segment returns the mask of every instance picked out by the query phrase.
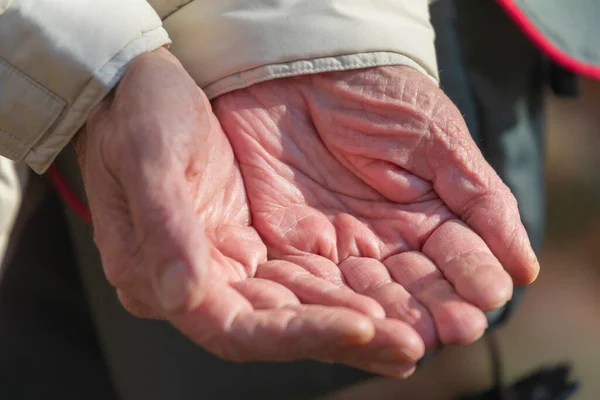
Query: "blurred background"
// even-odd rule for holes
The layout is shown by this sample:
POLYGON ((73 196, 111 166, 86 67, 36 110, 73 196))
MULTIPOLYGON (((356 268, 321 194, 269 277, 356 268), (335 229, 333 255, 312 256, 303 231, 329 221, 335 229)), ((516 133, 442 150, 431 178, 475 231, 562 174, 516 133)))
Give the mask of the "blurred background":
MULTIPOLYGON (((545 94, 547 215, 544 246, 540 256, 541 273, 508 323, 494 333, 499 349, 504 381, 511 382, 543 367, 568 362, 574 367, 572 377, 581 381, 582 387, 573 400, 595 400, 600 398, 600 314, 598 310, 600 303, 600 82, 582 79, 580 95, 575 98, 558 98, 548 89, 545 94)), ((26 350, 3 339, 0 388, 11 381, 9 370, 19 367, 29 370, 34 368, 45 386, 46 393, 60 392, 59 387, 67 374, 71 379, 74 393, 86 393, 93 387, 98 400, 114 396, 103 366, 86 302, 71 256, 72 248, 60 240, 67 232, 58 232, 54 241, 42 239, 40 234, 57 225, 58 215, 46 212, 38 216, 38 225, 27 227, 28 217, 52 188, 47 180, 32 175, 23 209, 14 231, 25 240, 41 242, 18 253, 18 263, 4 278, 0 287, 0 320, 19 321, 14 326, 0 325, 0 336, 20 339, 14 343, 32 343, 26 350), (29 261, 36 256, 52 264, 71 280, 59 280, 42 264, 29 261), (51 325, 54 337, 40 341, 35 332, 51 325), (64 369, 52 369, 55 360, 69 366, 64 369), (31 254, 30 248, 37 248, 38 254, 31 254), (82 365, 81 359, 94 361, 82 365), (73 306, 73 292, 78 304, 73 306), (33 280, 22 276, 37 276, 33 280), (59 296, 67 291, 71 296, 59 296), (42 313, 46 320, 37 318, 42 313), (47 303, 50 297, 55 303, 47 303)), ((493 383, 492 362, 488 346, 481 340, 469 347, 446 347, 407 381, 376 379, 327 397, 328 400, 388 399, 417 400, 445 400, 486 389, 493 383)), ((22 376, 21 386, 30 384, 28 376, 22 376)), ((55 197, 55 209, 62 206, 55 197)), ((16 250, 13 242, 8 254, 16 250)))
MULTIPOLYGON (((546 108, 547 155, 546 168, 548 203, 545 242, 540 259, 541 271, 539 278, 531 287, 510 321, 496 332, 506 383, 520 378, 544 366, 550 366, 567 361, 573 365, 573 377, 582 381, 581 390, 572 398, 576 400, 597 400, 600 395, 600 82, 582 79, 580 96, 576 99, 558 98, 548 91, 545 96, 546 108)), ((489 388, 493 381, 493 374, 488 346, 482 340, 470 346, 446 348, 419 372, 406 381, 379 379, 327 398, 331 400, 370 399, 402 399, 435 400, 454 399, 458 396, 489 388)))

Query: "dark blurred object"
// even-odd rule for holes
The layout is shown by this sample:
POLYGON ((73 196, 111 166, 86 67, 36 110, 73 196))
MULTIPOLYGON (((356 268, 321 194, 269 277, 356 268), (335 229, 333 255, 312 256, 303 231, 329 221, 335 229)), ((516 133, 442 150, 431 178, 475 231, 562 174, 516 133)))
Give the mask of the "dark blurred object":
POLYGON ((566 400, 570 398, 578 391, 580 386, 578 382, 569 381, 568 377, 571 366, 563 364, 550 368, 550 367, 539 370, 509 386, 504 388, 495 387, 485 392, 478 394, 461 397, 459 400, 566 400))
POLYGON ((86 297, 82 291, 61 204, 56 195, 41 178, 31 180, 24 197, 25 201, 17 221, 17 240, 12 240, 13 249, 0 285, 0 399, 15 400, 80 400, 115 400, 116 396, 107 372, 92 322, 86 297))
POLYGON ((554 367, 546 367, 536 371, 508 386, 503 383, 503 371, 502 360, 498 343, 494 333, 487 335, 485 339, 488 347, 494 375, 494 386, 489 390, 475 394, 472 394, 460 397, 458 400, 567 400, 578 391, 580 386, 579 382, 569 380, 570 365, 566 363, 558 365, 554 367))
POLYGON ((580 92, 580 77, 576 74, 551 61, 548 61, 548 82, 553 92, 557 97, 566 98, 575 98, 579 96, 580 92))

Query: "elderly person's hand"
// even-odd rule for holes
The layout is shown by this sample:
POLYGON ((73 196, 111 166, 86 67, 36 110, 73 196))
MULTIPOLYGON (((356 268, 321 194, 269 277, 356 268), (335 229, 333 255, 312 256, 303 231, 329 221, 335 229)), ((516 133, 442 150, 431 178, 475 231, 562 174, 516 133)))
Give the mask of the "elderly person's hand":
POLYGON ((403 68, 378 69, 271 81, 220 97, 215 107, 225 135, 203 94, 169 51, 161 50, 139 57, 128 70, 114 94, 95 109, 78 143, 80 162, 93 219, 95 235, 107 276, 126 309, 137 316, 167 319, 191 339, 213 353, 230 360, 290 360, 308 358, 346 364, 392 376, 406 376, 424 352, 423 338, 432 347, 439 337, 445 343, 470 342, 482 333, 486 323, 481 309, 497 308, 511 296, 512 283, 502 264, 518 284, 532 281, 538 268, 521 225, 512 196, 481 157, 449 100, 418 72, 403 68))
MULTIPOLYGON (((395 376, 405 376, 424 353, 423 340, 407 323, 384 319, 383 309, 375 300, 325 281, 312 289, 319 295, 311 299, 301 292, 302 302, 293 292, 271 278, 257 277, 256 270, 265 263, 265 272, 275 266, 267 263, 267 247, 254 227, 241 173, 228 140, 211 110, 208 100, 174 57, 166 49, 140 56, 129 68, 113 95, 95 109, 76 144, 94 226, 94 233, 108 280, 116 287, 123 306, 135 316, 165 319, 208 351, 230 360, 290 360, 311 358, 331 362, 339 362, 395 376)), ((281 276, 302 282, 298 268, 281 270, 281 276)))
POLYGON ((266 245, 270 261, 259 266, 255 276, 280 283, 295 293, 302 302, 344 306, 366 311, 352 291, 372 298, 383 307, 387 318, 405 321, 418 331, 430 349, 439 340, 444 343, 469 343, 480 337, 487 326, 484 311, 496 309, 511 299, 513 285, 531 284, 540 269, 520 219, 515 198, 480 154, 455 106, 426 76, 408 67, 386 67, 304 76, 261 83, 220 97, 215 103, 215 112, 233 147, 247 193, 252 224, 266 245))

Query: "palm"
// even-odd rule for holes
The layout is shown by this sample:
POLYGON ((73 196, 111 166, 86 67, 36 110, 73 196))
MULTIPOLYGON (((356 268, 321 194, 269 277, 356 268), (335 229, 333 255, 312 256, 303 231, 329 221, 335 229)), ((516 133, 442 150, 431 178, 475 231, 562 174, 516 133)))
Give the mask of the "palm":
MULTIPOLYGON (((480 237, 467 227, 449 208, 431 183, 435 160, 427 160, 433 150, 423 147, 423 116, 393 97, 388 84, 369 85, 369 74, 355 73, 357 90, 334 88, 335 75, 308 79, 269 82, 223 96, 215 103, 215 111, 231 143, 241 170, 250 208, 246 217, 266 245, 269 262, 259 264, 255 276, 287 286, 303 303, 345 306, 378 316, 382 306, 388 318, 402 320, 412 325, 431 348, 439 337, 444 343, 470 342, 482 334, 486 321, 482 311, 500 306, 511 296, 512 281, 480 237), (365 96, 365 85, 371 92, 365 96)), ((463 167, 458 153, 457 168, 463 167)))
MULTIPOLYGON (((266 246, 264 240, 270 241, 262 222, 276 229, 261 213, 254 213, 255 207, 269 207, 265 196, 254 205, 254 197, 247 195, 255 193, 260 183, 249 177, 241 178, 246 166, 240 168, 229 142, 214 119, 202 150, 195 154, 188 171, 188 182, 199 220, 209 242, 210 276, 211 287, 203 300, 188 313, 169 319, 187 335, 211 351, 227 359, 238 360, 252 359, 283 360, 310 357, 325 361, 335 361, 390 375, 403 376, 412 369, 412 362, 421 356, 423 350, 421 341, 407 324, 393 319, 368 318, 346 308, 353 308, 375 317, 383 317, 384 313, 378 302, 349 290, 327 291, 335 286, 327 281, 317 282, 311 290, 309 279, 299 288, 288 285, 292 281, 304 281, 297 273, 299 268, 314 266, 324 272, 322 261, 305 257, 278 269, 275 263, 288 259, 289 252, 285 252, 274 262, 267 262, 267 252, 274 246, 266 246), (202 173, 195 173, 197 167, 202 173)), ((268 182, 271 177, 269 173, 261 177, 268 182)), ((310 213, 311 206, 300 208, 310 213)), ((294 211, 292 206, 282 214, 294 211)))
MULTIPOLYGON (((267 250, 269 262, 259 262, 256 276, 279 283, 289 288, 302 302, 349 307, 377 316, 381 315, 381 307, 370 298, 359 294, 371 296, 383 306, 388 317, 404 320, 415 327, 429 346, 433 346, 437 339, 436 329, 428 311, 421 305, 400 285, 380 287, 392 281, 382 262, 393 255, 420 249, 424 240, 440 223, 454 216, 434 192, 425 194, 424 201, 417 197, 401 205, 388 200, 337 161, 334 153, 327 150, 318 132, 304 124, 296 124, 292 135, 283 138, 263 125, 244 132, 235 126, 236 122, 224 123, 239 160, 250 207, 244 207, 244 217, 239 223, 249 223, 251 214, 252 226, 267 246, 260 254, 244 252, 245 256, 265 260, 267 250), (282 150, 278 152, 269 145, 269 139, 278 136, 281 141, 274 145, 282 150)), ((443 327, 446 342, 473 340, 472 328, 478 336, 483 323, 483 313, 463 301, 455 310, 448 309, 436 310, 442 313, 469 313, 471 319, 464 333, 449 333, 461 337, 448 337, 448 331, 457 327, 443 327)), ((235 250, 250 248, 234 235, 227 243, 235 250)), ((256 264, 249 265, 248 259, 243 264, 250 278, 256 269, 256 264)), ((243 254, 235 255, 230 250, 227 254, 240 261, 243 254)), ((235 262, 232 270, 239 271, 243 268, 235 262)), ((259 120, 248 115, 245 122, 259 120)), ((222 122, 230 119, 220 113, 222 122)), ((233 233, 238 229, 228 228, 228 232, 233 233)))

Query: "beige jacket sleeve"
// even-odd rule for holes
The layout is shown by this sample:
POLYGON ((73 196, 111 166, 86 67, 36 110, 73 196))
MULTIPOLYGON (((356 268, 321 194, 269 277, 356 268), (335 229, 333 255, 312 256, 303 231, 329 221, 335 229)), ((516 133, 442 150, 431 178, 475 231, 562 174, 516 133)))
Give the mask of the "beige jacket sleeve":
POLYGON ((131 60, 140 53, 156 48, 170 41, 161 26, 161 19, 173 42, 171 49, 210 98, 266 80, 289 76, 389 65, 409 65, 437 81, 437 69, 433 44, 434 34, 429 21, 428 0, 148 0, 0 0, 0 154, 15 160, 23 160, 39 173, 43 172, 83 124, 89 111, 116 83, 131 60))
POLYGON ((388 65, 408 65, 437 80, 437 69, 434 46, 434 33, 429 21, 428 0, 218 0, 149 0, 164 20, 164 25, 173 41, 171 50, 180 60, 209 98, 262 81, 287 76, 388 65))
POLYGON ((13 160, 25 162, 38 173, 43 173, 84 123, 90 109, 102 99, 118 81, 128 63, 138 55, 169 43, 168 35, 162 27, 160 18, 145 0, 0 0, 0 154, 13 160))

